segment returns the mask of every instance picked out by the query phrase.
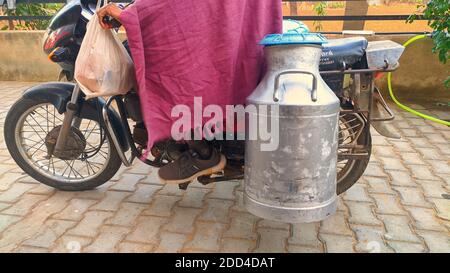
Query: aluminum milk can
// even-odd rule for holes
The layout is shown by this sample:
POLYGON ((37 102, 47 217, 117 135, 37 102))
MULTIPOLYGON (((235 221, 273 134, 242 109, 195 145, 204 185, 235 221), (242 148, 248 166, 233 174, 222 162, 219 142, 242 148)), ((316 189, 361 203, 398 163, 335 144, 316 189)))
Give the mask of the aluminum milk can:
POLYGON ((279 139, 277 149, 270 151, 261 149, 261 145, 267 142, 258 138, 254 140, 247 138, 246 142, 245 187, 244 202, 248 211, 257 216, 272 220, 293 223, 303 223, 320 221, 335 213, 337 204, 336 186, 337 174, 338 124, 340 108, 340 101, 319 75, 319 64, 321 57, 322 45, 327 40, 319 34, 307 34, 277 34, 269 35, 261 42, 265 47, 265 55, 268 69, 261 83, 247 99, 247 105, 254 105, 258 109, 264 106, 268 109, 279 106, 277 113, 270 110, 265 112, 257 111, 248 115, 248 120, 258 117, 258 122, 266 118, 278 119, 279 139))

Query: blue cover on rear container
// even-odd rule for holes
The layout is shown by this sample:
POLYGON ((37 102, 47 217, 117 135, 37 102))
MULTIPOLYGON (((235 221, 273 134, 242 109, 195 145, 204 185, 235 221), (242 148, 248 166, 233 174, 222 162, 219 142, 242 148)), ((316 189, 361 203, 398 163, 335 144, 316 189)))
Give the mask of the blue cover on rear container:
POLYGON ((288 19, 284 19, 283 22, 283 33, 308 33, 310 32, 308 27, 303 22, 295 20, 288 19))
POLYGON ((322 34, 318 33, 302 33, 289 32, 282 34, 272 34, 266 35, 264 39, 260 43, 261 45, 268 46, 278 45, 299 44, 312 44, 321 45, 328 42, 326 38, 322 34))

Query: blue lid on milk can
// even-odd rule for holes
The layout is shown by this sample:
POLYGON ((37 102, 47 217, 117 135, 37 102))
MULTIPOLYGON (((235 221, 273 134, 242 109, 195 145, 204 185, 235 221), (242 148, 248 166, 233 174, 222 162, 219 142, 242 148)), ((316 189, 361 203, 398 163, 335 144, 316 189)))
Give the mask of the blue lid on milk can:
POLYGON ((300 21, 296 20, 289 19, 285 19, 284 21, 283 19, 283 33, 309 33, 310 31, 307 25, 300 21))
POLYGON ((266 46, 278 45, 299 44, 312 44, 321 45, 328 42, 326 38, 322 34, 318 33, 286 33, 282 34, 272 34, 266 35, 264 39, 259 44, 266 46))
POLYGON ((299 44, 312 44, 321 45, 329 42, 322 34, 318 33, 310 33, 308 27, 300 21, 290 20, 284 20, 283 23, 284 34, 272 34, 266 35, 264 39, 260 43, 261 45, 268 46, 278 45, 299 44))

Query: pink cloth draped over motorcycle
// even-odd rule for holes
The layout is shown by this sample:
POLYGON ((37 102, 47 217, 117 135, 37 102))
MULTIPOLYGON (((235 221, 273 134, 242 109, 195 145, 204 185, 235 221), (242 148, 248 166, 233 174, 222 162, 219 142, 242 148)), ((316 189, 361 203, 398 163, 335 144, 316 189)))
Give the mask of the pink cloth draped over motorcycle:
POLYGON ((227 105, 244 104, 246 98, 257 85, 262 76, 264 64, 263 47, 257 44, 266 34, 282 32, 282 9, 281 0, 138 0, 122 12, 120 19, 126 30, 135 67, 142 112, 149 135, 149 149, 156 141, 170 137, 172 124, 177 118, 171 118, 171 110, 176 105, 188 105, 193 113, 194 97, 201 97, 203 105, 216 104, 223 108, 227 105))

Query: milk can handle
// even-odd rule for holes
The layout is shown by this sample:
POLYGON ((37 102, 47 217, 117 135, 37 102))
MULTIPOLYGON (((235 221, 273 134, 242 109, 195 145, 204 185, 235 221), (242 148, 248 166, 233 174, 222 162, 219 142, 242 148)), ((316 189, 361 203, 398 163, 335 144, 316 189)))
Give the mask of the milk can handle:
POLYGON ((317 77, 312 73, 307 71, 293 70, 287 70, 282 72, 281 72, 276 76, 275 81, 274 91, 273 98, 274 101, 277 102, 279 101, 278 96, 277 97, 279 87, 280 77, 284 75, 291 74, 307 74, 312 76, 313 78, 313 84, 311 92, 311 98, 313 102, 317 102, 317 77))

